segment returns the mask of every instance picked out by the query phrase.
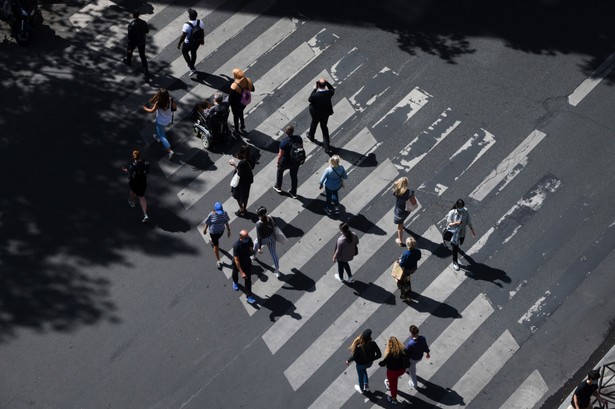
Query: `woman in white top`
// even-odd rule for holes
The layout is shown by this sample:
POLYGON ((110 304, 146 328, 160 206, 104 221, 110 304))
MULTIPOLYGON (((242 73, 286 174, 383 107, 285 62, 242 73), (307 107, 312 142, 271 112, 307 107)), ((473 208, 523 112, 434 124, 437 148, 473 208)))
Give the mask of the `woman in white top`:
POLYGON ((143 109, 147 112, 151 113, 156 112, 156 134, 152 134, 155 140, 162 143, 168 154, 168 158, 171 159, 174 154, 165 133, 165 127, 172 123, 173 119, 173 113, 177 108, 175 101, 170 96, 168 90, 164 88, 160 88, 158 92, 148 101, 154 105, 150 108, 144 105, 143 109))
POLYGON ((447 230, 452 233, 450 241, 451 242, 453 257, 453 269, 459 271, 460 267, 458 261, 458 257, 459 247, 464 241, 466 233, 466 225, 470 228, 473 237, 477 237, 471 222, 470 215, 462 199, 458 199, 447 215, 447 230))

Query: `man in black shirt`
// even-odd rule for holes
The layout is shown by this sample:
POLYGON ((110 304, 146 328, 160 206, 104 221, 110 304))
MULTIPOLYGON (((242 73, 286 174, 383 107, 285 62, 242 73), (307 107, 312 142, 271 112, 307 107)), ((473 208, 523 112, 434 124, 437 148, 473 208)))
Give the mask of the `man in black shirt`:
POLYGON ((599 402, 603 405, 607 402, 599 396, 598 389, 598 382, 600 378, 600 372, 596 370, 589 371, 587 379, 578 386, 573 395, 569 409, 591 409, 591 396, 594 395, 599 402))
POLYGON ((301 137, 297 135, 294 135, 294 127, 289 125, 285 129, 285 133, 286 135, 280 144, 277 162, 278 167, 277 172, 276 182, 272 189, 279 193, 283 193, 281 188, 282 184, 284 171, 288 169, 290 174, 291 182, 291 188, 288 193, 294 198, 297 198, 297 194, 298 178, 297 180, 298 169, 305 159, 305 152, 303 148, 303 141, 301 137))
POLYGON ((244 280, 244 288, 248 303, 252 304, 256 302, 252 295, 251 288, 251 282, 252 264, 251 257, 253 254, 253 248, 254 244, 247 231, 242 229, 239 234, 239 238, 233 246, 233 268, 232 272, 233 288, 237 292, 239 289, 238 283, 239 273, 244 280))
POLYGON ((324 148, 327 153, 330 153, 329 138, 329 133, 327 125, 329 116, 333 114, 332 99, 335 92, 334 87, 327 81, 322 77, 316 84, 308 99, 310 104, 309 109, 312 119, 307 138, 314 142, 314 137, 316 129, 319 123, 323 134, 323 142, 324 148))
POLYGON ((127 49, 126 58, 122 59, 124 63, 129 66, 131 65, 133 51, 137 47, 139 54, 144 71, 145 78, 149 79, 148 64, 147 59, 145 55, 146 35, 149 31, 148 24, 143 20, 139 18, 140 13, 137 9, 133 13, 133 21, 130 22, 127 29, 128 33, 127 38, 127 49))

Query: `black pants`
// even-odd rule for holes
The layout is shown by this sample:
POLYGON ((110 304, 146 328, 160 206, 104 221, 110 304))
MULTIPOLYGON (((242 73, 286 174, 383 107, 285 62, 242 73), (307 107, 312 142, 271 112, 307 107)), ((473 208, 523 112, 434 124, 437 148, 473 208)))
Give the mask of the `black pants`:
POLYGON ((460 239, 459 237, 459 244, 457 245, 451 243, 453 259, 453 263, 456 264, 458 264, 458 260, 459 246, 463 244, 465 237, 461 237, 460 239))
POLYGON ((310 138, 314 138, 315 133, 316 129, 319 124, 322 131, 323 137, 323 144, 326 149, 329 145, 330 140, 329 137, 329 131, 327 126, 329 115, 320 115, 312 114, 312 120, 310 125, 309 134, 310 138))
MULTIPOLYGON (((251 296, 252 294, 251 288, 252 284, 251 277, 251 268, 245 268, 243 269, 246 274, 246 276, 244 280, 244 287, 246 296, 251 296)), ((238 283, 239 275, 239 271, 233 260, 232 280, 234 283, 238 283)))
POLYGON ((350 262, 337 260, 338 268, 338 273, 340 277, 342 280, 344 276, 344 272, 345 270, 349 278, 353 276, 352 275, 349 263, 350 262))
POLYGON ((283 175, 284 171, 288 169, 290 174, 291 184, 291 188, 289 192, 296 195, 297 192, 298 180, 297 176, 299 167, 297 166, 293 166, 286 164, 282 166, 278 166, 277 172, 276 183, 276 187, 281 189, 283 180, 283 175))
POLYGON ((183 43, 181 51, 184 58, 187 63, 188 67, 192 70, 194 70, 196 61, 198 45, 197 47, 193 47, 192 45, 187 43, 183 43))
POLYGON ((243 104, 239 103, 234 105, 231 108, 233 114, 233 118, 235 131, 238 131, 240 128, 243 129, 245 128, 244 113, 245 107, 243 104))
POLYGON ((145 44, 135 44, 129 43, 127 49, 126 60, 129 66, 131 64, 133 52, 135 48, 137 48, 139 53, 140 59, 143 67, 146 74, 148 73, 148 64, 147 59, 145 55, 145 44))

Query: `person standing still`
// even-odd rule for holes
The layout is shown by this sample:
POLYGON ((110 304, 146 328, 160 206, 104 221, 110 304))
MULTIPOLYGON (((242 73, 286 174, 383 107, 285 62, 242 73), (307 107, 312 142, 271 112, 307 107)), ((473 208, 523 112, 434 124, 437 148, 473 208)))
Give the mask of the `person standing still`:
POLYGON ((416 372, 416 366, 418 362, 422 360, 423 354, 428 360, 430 357, 430 350, 427 344, 425 337, 419 335, 419 328, 415 325, 411 325, 409 329, 411 337, 405 346, 405 349, 409 359, 410 365, 407 371, 410 377, 409 386, 416 389, 418 384, 416 372))
POLYGON ((599 370, 594 369, 589 371, 587 377, 576 389, 571 400, 571 404, 567 409, 591 409, 591 399, 592 395, 599 401, 601 405, 608 405, 607 401, 601 397, 598 391, 598 382, 601 376, 599 370))
POLYGON ((147 59, 145 55, 146 35, 149 31, 148 25, 144 20, 140 19, 140 12, 136 9, 133 13, 133 19, 129 24, 127 28, 127 46, 126 57, 122 60, 126 65, 131 66, 133 52, 136 47, 138 50, 141 62, 144 69, 144 75, 146 80, 149 78, 148 63, 147 59))
POLYGON ((247 231, 242 229, 239 234, 239 238, 233 247, 233 271, 232 269, 233 290, 239 291, 238 280, 240 274, 244 281, 244 289, 248 303, 253 304, 256 302, 251 291, 252 284, 251 280, 252 268, 251 256, 253 255, 253 250, 254 244, 247 231))
POLYGON ((283 174, 285 170, 289 170, 291 182, 291 188, 289 191, 290 197, 297 199, 298 178, 297 177, 299 168, 305 159, 305 152, 303 148, 303 141, 301 137, 294 134, 294 127, 289 125, 285 129, 285 136, 280 143, 277 161, 277 173, 276 182, 273 188, 277 193, 282 193, 283 174), (302 160, 297 158, 298 152, 302 152, 302 160))
POLYGON ((187 64, 189 71, 188 75, 191 76, 196 73, 196 66, 195 68, 198 47, 204 43, 204 24, 202 20, 197 19, 197 12, 193 9, 188 9, 189 21, 183 24, 181 36, 176 48, 180 49, 187 64))
POLYGON ((147 188, 147 175, 149 171, 149 162, 140 158, 140 151, 136 149, 132 151, 132 162, 126 167, 122 168, 123 172, 128 174, 129 182, 129 195, 128 202, 131 207, 135 208, 135 198, 138 197, 144 216, 142 220, 143 224, 149 220, 147 212, 147 202, 145 196, 145 192, 147 188))
POLYGON ((329 117, 333 114, 332 99, 335 89, 326 79, 322 78, 317 81, 314 89, 311 93, 308 99, 309 104, 309 109, 312 120, 308 134, 308 139, 313 142, 315 141, 314 135, 315 135, 316 128, 320 123, 320 127, 323 134, 323 145, 326 153, 330 153, 330 148, 329 131, 327 125, 329 117))
POLYGON ((341 223, 339 228, 342 234, 340 236, 337 240, 335 250, 333 257, 333 262, 338 264, 338 273, 334 275, 338 281, 343 282, 345 281, 343 275, 345 270, 347 274, 349 283, 353 283, 354 279, 352 275, 349 263, 358 251, 359 237, 353 232, 351 232, 347 223, 341 223))
POLYGON ((250 154, 248 145, 241 146, 237 155, 238 162, 236 163, 232 158, 229 162, 234 168, 239 177, 238 185, 231 190, 231 194, 237 201, 239 210, 234 213, 241 218, 247 215, 247 204, 249 197, 250 189, 253 182, 253 177, 252 166, 250 160, 250 154))
POLYGON ((255 90, 252 80, 244 75, 243 70, 236 68, 232 70, 234 81, 231 83, 229 95, 229 103, 233 114, 234 128, 234 135, 244 134, 246 127, 245 128, 244 112, 247 102, 242 96, 245 93, 249 94, 255 90))
POLYGON ((452 233, 451 241, 453 261, 453 268, 455 271, 459 271, 460 267, 458 260, 459 247, 463 244, 466 234, 466 226, 470 227, 473 239, 477 236, 471 222, 470 215, 462 199, 458 199, 448 213, 446 218, 447 222, 447 230, 452 233))
POLYGON ((412 237, 406 238, 406 249, 400 258, 398 262, 403 271, 401 278, 397 283, 397 285, 400 290, 400 299, 407 302, 412 301, 411 277, 417 269, 419 261, 421 257, 421 251, 416 247, 417 245, 416 240, 412 237))
POLYGON ((374 361, 381 358, 382 354, 378 346, 372 339, 372 329, 365 329, 362 334, 355 338, 349 348, 351 355, 345 362, 347 366, 352 362, 355 362, 358 379, 358 383, 354 388, 360 393, 365 394, 370 392, 367 369, 372 366, 373 362, 374 361))
POLYGON ((319 185, 320 189, 325 188, 325 198, 326 196, 325 212, 330 215, 334 211, 336 215, 340 213, 339 208, 339 191, 343 186, 343 179, 347 179, 348 176, 343 166, 340 165, 340 157, 337 155, 332 155, 329 160, 329 167, 324 172, 320 180, 319 185))
POLYGON ((165 127, 169 125, 173 122, 173 112, 177 110, 177 106, 174 100, 170 96, 168 91, 164 88, 160 88, 159 91, 148 101, 154 105, 150 108, 146 106, 143 107, 144 111, 151 113, 156 112, 156 118, 155 125, 156 133, 152 135, 157 142, 161 142, 168 154, 169 159, 173 158, 174 153, 166 136, 165 127))
POLYGON ((231 233, 229 224, 230 218, 220 202, 215 202, 213 211, 207 216, 203 233, 206 236, 208 228, 209 230, 210 238, 209 242, 213 248, 215 257, 217 261, 216 264, 218 269, 222 271, 222 265, 219 253, 219 240, 223 234, 225 229, 227 230, 227 237, 230 237, 231 233))

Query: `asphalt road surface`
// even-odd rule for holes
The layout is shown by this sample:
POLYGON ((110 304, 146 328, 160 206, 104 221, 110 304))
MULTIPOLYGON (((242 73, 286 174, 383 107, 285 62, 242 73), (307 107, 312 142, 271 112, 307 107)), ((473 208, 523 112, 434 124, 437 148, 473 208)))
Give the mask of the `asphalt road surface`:
POLYGON ((356 368, 344 366, 351 341, 367 327, 383 351, 390 335, 406 341, 410 324, 418 325, 431 347, 431 359, 418 363, 419 389, 409 388, 407 375, 400 378, 399 407, 491 409, 557 408, 585 374, 614 343, 613 265, 615 260, 615 176, 613 130, 615 46, 611 6, 597 1, 545 1, 525 2, 386 1, 378 3, 256 0, 147 2, 99 0, 95 2, 40 2, 45 22, 38 28, 32 47, 16 46, 5 23, 1 25, 0 203, 0 408, 39 408, 329 408, 386 407, 385 370, 375 364, 369 369, 371 394, 355 393, 356 368), (208 150, 194 137, 189 113, 196 102, 228 89, 232 68, 243 68, 257 87, 246 113, 247 134, 243 138, 257 161, 246 219, 234 216, 238 204, 230 197, 231 159, 241 141, 208 150), (279 248, 281 278, 274 277, 271 258, 265 249, 254 264, 254 306, 232 289, 230 251, 240 229, 253 232, 256 207, 264 204, 290 240, 279 248), (306 101, 316 78, 327 77, 336 89, 330 127, 332 146, 350 175, 341 192, 341 215, 327 216, 318 182, 328 159, 319 129, 314 144, 304 137, 310 122, 306 101), (407 175, 421 205, 406 221, 405 236, 414 235, 423 256, 413 279, 414 303, 403 303, 389 272, 402 250, 394 241, 392 181, 407 175), (299 171, 298 199, 272 191, 280 130, 291 123, 304 138, 308 158, 299 171), (461 272, 451 269, 451 252, 440 243, 444 216, 458 197, 466 201, 477 236, 465 238, 461 272), (176 155, 170 160, 152 137, 154 117, 140 109, 159 87, 167 87, 180 106, 167 133, 176 155), (120 171, 137 147, 152 164, 146 193, 151 221, 141 224, 142 210, 127 205, 128 183, 120 171), (137 53, 130 68, 123 64, 126 27, 136 6, 151 28, 146 49, 152 80, 144 81, 137 53), (176 44, 189 7, 195 8, 205 23, 206 41, 198 51, 197 74, 190 76, 176 44), (351 263, 355 283, 338 283, 331 258, 342 220, 360 237, 359 253, 351 263), (224 267, 219 272, 201 225, 217 200, 231 214, 231 237, 221 239, 224 267))

